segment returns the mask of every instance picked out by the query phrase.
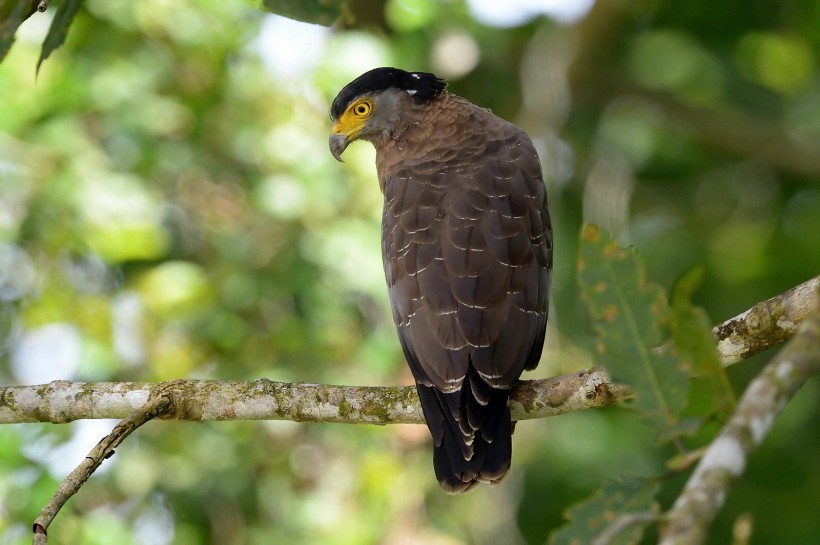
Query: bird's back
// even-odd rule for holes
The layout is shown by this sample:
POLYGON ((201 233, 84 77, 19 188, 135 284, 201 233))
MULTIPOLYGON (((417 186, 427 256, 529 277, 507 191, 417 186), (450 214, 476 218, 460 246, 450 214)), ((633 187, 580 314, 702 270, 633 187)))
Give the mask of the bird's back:
POLYGON ((455 493, 467 489, 479 480, 498 482, 510 466, 512 428, 509 413, 508 392, 525 368, 534 369, 540 357, 547 317, 552 255, 552 237, 541 167, 531 140, 517 127, 454 95, 446 93, 421 110, 414 122, 400 128, 386 144, 377 149, 377 165, 384 194, 383 233, 384 266, 392 309, 404 353, 418 384, 419 395, 436 447, 433 465, 444 489, 455 493))

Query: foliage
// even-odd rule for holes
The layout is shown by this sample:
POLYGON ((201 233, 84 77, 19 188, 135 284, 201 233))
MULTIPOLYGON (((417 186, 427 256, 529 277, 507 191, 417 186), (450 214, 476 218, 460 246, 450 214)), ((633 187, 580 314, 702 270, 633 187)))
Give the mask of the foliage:
POLYGON ((66 38, 70 25, 82 4, 83 0, 65 0, 60 6, 53 20, 48 33, 45 39, 40 57, 37 64, 37 70, 38 72, 42 63, 52 52, 63 44, 66 38))
POLYGON ((703 272, 702 268, 695 268, 684 275, 677 281, 672 294, 670 318, 673 341, 685 363, 691 375, 706 383, 709 393, 707 397, 712 403, 706 410, 704 417, 710 417, 717 413, 729 415, 735 407, 735 397, 724 368, 719 358, 711 331, 711 322, 703 309, 692 306, 691 297, 702 279, 703 272))
POLYGON ((298 0, 263 0, 263 6, 268 10, 279 15, 300 21, 311 23, 326 25, 331 25, 341 16, 344 0, 327 0, 311 2, 302 2, 298 0))
POLYGON ((0 3, 0 62, 4 59, 8 52, 14 42, 14 36, 21 23, 36 10, 36 2, 32 0, 3 0, 0 3))
MULTIPOLYGON (((572 526, 567 526, 554 533, 550 540, 550 545, 570 545, 592 543, 601 531, 609 527, 626 513, 643 513, 652 512, 655 507, 653 499, 659 488, 656 484, 633 475, 604 483, 594 497, 570 508, 567 517, 573 522, 572 526)), ((618 533, 612 542, 622 545, 640 543, 643 531, 642 525, 632 525, 629 530, 618 533)))
MULTIPOLYGON (((709 349, 707 326, 816 275, 820 267, 820 167, 816 152, 820 135, 820 11, 811 3, 729 1, 716 10, 712 4, 598 2, 574 23, 527 15, 511 27, 497 27, 462 1, 302 2, 308 21, 343 13, 337 27, 325 29, 259 13, 260 4, 280 13, 282 2, 86 0, 71 22, 66 40, 35 73, 49 27, 65 32, 55 14, 74 2, 55 0, 42 15, 32 2, 0 0, 0 51, 12 47, 0 66, 0 383, 38 383, 56 379, 121 381, 178 378, 255 378, 353 384, 408 384, 387 306, 379 253, 380 198, 369 146, 353 144, 341 166, 327 153, 327 106, 344 83, 376 64, 433 70, 450 80, 450 89, 519 124, 533 136, 545 165, 556 243, 555 285, 547 347, 536 377, 569 372, 606 360, 607 365, 641 364, 618 372, 638 389, 649 375, 679 383, 653 366, 684 364, 698 375, 684 395, 663 393, 661 428, 644 426, 638 405, 521 423, 516 430, 512 473, 502 485, 454 498, 441 495, 431 473, 428 433, 420 426, 380 427, 281 423, 150 424, 129 438, 59 516, 50 531, 52 543, 431 543, 542 543, 565 522, 562 512, 584 498, 612 498, 600 485, 626 473, 649 477, 688 467, 686 450, 706 444, 740 392, 768 355, 722 370, 709 349), (590 288, 602 281, 627 298, 613 303, 619 314, 640 311, 640 330, 598 353, 608 304, 589 314, 590 288), (601 225, 598 241, 576 238, 584 221, 601 225), (657 355, 651 350, 671 340, 675 351, 657 355), (579 276, 572 265, 580 252, 587 265, 579 276), (684 275, 700 265, 702 281, 684 275)), ((820 523, 805 499, 818 495, 820 439, 814 431, 820 400, 816 380, 795 398, 727 501, 709 542, 729 543, 737 516, 750 514, 757 543, 812 544, 820 523)), ((111 422, 82 422, 67 426, 17 426, 0 428, 0 543, 29 543, 30 522, 62 478, 112 426, 111 422)), ((683 485, 679 472, 646 493, 665 510, 683 485)), ((582 509, 571 510, 574 524, 585 521, 582 509)))
MULTIPOLYGON (((598 335, 597 349, 603 365, 612 372, 615 380, 631 385, 636 391, 634 407, 654 428, 660 431, 675 425, 686 400, 688 388, 688 377, 679 358, 670 351, 661 349, 662 328, 668 321, 668 306, 663 291, 657 286, 647 285, 642 266, 634 253, 618 246, 595 226, 587 225, 582 232, 578 271, 582 293, 593 317, 598 335)), ((707 336, 710 330, 703 324, 707 336)))

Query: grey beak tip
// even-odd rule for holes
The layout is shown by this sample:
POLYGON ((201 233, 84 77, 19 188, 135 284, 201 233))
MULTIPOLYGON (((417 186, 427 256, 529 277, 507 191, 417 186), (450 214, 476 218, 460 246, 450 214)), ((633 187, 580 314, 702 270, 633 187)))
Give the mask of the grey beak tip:
POLYGON ((347 137, 341 134, 332 134, 329 138, 329 148, 331 153, 336 160, 340 162, 344 162, 341 156, 345 150, 349 143, 347 137))

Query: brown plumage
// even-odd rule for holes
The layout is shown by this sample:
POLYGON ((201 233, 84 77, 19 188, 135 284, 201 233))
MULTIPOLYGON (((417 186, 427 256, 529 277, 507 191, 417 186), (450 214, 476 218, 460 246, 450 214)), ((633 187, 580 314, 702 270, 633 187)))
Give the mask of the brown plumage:
POLYGON ((552 233, 540 163, 530 138, 519 128, 445 90, 443 82, 431 74, 384 68, 369 72, 345 87, 333 103, 331 149, 337 159, 350 141, 359 138, 371 141, 377 149, 377 171, 384 198, 382 245, 388 292, 400 342, 417 384, 418 393, 434 443, 434 468, 443 490, 454 493, 466 490, 479 481, 499 482, 510 468, 512 424, 510 420, 509 391, 524 370, 536 368, 541 354, 547 317, 552 261, 552 233))

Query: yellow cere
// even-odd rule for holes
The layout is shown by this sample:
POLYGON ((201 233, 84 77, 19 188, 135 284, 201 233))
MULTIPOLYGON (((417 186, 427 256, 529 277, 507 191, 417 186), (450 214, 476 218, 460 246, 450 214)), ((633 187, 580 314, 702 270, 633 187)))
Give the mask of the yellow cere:
POLYGON ((360 132, 373 109, 373 105, 371 99, 359 99, 351 104, 342 115, 338 121, 332 127, 332 134, 342 134, 352 139, 360 132))

